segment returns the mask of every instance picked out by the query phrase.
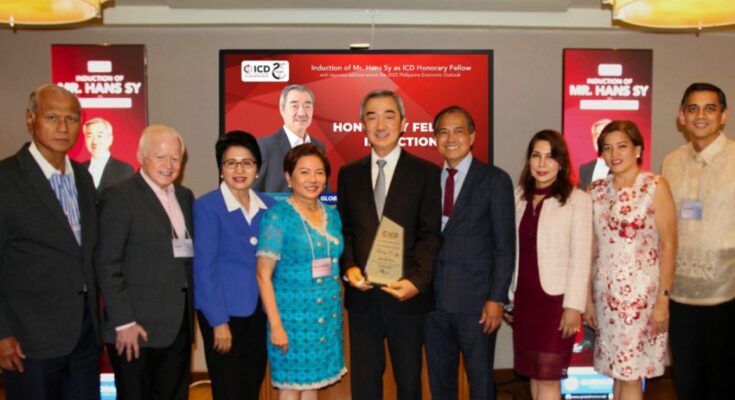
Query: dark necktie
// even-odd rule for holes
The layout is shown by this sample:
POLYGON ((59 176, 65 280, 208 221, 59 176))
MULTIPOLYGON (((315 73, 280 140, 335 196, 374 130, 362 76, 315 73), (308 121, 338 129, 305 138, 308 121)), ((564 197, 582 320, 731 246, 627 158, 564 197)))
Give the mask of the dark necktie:
POLYGON ((447 168, 448 175, 445 182, 444 196, 443 211, 443 216, 450 216, 454 206, 454 177, 457 172, 457 170, 453 168, 447 168))

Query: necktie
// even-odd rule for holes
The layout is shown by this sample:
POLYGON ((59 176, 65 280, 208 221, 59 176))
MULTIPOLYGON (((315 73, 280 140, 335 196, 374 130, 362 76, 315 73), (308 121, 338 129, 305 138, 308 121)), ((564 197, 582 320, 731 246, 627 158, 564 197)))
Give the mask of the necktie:
POLYGON ((62 208, 76 239, 77 243, 81 245, 81 237, 80 214, 78 203, 78 195, 71 175, 63 175, 56 173, 51 175, 50 183, 62 208))
POLYGON ((447 168, 448 175, 445 182, 444 198, 443 207, 443 216, 450 216, 453 209, 454 203, 454 176, 457 172, 457 170, 453 168, 447 168))
POLYGON ((378 172, 378 176, 376 182, 374 190, 374 197, 378 216, 381 217, 382 216, 385 202, 386 192, 386 184, 385 173, 384 168, 387 162, 382 159, 376 161, 379 168, 378 172))

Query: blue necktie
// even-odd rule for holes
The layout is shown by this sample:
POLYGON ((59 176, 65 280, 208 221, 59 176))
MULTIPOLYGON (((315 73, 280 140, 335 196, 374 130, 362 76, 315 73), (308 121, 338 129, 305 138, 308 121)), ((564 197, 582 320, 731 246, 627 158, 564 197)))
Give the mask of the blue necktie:
POLYGON ((81 244, 81 236, 80 215, 78 203, 78 196, 72 175, 63 175, 56 173, 51 175, 50 183, 63 210, 71 227, 78 244, 81 244))

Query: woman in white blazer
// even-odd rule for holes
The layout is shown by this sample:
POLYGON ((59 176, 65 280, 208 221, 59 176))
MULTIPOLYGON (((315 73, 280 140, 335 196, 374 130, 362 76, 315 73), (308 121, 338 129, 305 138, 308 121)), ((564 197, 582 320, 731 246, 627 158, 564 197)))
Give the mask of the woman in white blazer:
POLYGON ((533 399, 560 399, 560 379, 565 378, 575 337, 581 326, 581 315, 585 310, 591 261, 592 233, 592 209, 589 195, 575 187, 571 180, 571 171, 567 146, 562 135, 554 130, 543 130, 534 135, 528 146, 525 164, 516 193, 517 254, 515 271, 509 294, 514 304, 513 326, 514 348, 514 368, 519 374, 530 377, 533 399))

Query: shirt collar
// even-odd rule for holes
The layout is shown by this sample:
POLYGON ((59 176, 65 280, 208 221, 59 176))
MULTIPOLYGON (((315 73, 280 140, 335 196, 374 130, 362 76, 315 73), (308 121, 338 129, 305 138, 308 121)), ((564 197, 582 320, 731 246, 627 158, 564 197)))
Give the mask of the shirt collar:
POLYGON ((691 142, 689 143, 690 155, 694 158, 700 157, 707 164, 711 164, 715 156, 723 150, 727 143, 727 139, 724 134, 720 132, 717 138, 700 152, 696 152, 691 142))
POLYGON ((30 142, 29 151, 32 156, 40 167, 46 179, 51 179, 52 174, 69 175, 73 175, 73 171, 71 163, 69 157, 65 155, 65 169, 64 173, 53 167, 43 156, 40 152, 34 142, 30 142))
MULTIPOLYGON (((470 167, 473 157, 471 152, 470 151, 455 168, 458 172, 458 173, 463 175, 467 173, 470 167)), ((444 163, 444 168, 446 171, 446 169, 450 168, 446 161, 444 163)))
POLYGON ((175 192, 173 183, 164 188, 162 188, 149 177, 145 172, 142 167, 140 170, 141 175, 145 181, 154 192, 154 193, 159 194, 165 195, 174 194, 175 192))
POLYGON ((220 190, 223 196, 228 213, 239 209, 249 217, 252 218, 261 209, 267 209, 267 205, 257 196, 256 192, 251 189, 249 189, 250 202, 249 209, 245 210, 241 203, 237 200, 230 189, 224 181, 220 184, 220 190))
POLYGON ((380 159, 386 160, 388 165, 396 165, 401 151, 401 146, 396 144, 396 147, 388 153, 385 157, 381 157, 377 155, 373 148, 371 151, 371 159, 372 163, 380 159))
POLYGON ((287 127, 284 124, 283 129, 286 134, 290 144, 292 148, 298 145, 305 143, 309 143, 311 142, 308 133, 305 132, 303 141, 303 143, 301 138, 287 127))
POLYGON ((107 152, 104 156, 98 159, 94 158, 90 158, 90 166, 98 166, 96 165, 102 166, 106 165, 110 158, 111 157, 111 153, 107 152))

